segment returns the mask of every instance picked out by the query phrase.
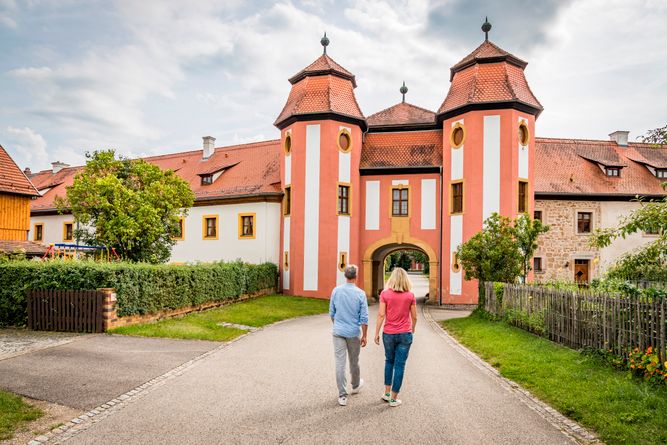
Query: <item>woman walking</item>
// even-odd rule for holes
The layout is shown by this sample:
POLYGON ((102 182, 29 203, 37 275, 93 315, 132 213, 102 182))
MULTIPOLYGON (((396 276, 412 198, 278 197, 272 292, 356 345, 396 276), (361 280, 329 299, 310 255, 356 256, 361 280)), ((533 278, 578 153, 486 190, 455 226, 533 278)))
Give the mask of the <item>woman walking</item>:
POLYGON ((405 270, 401 268, 394 268, 385 288, 380 295, 380 303, 375 334, 375 342, 378 346, 380 342, 380 330, 384 321, 384 328, 382 337, 384 346, 386 359, 384 376, 385 392, 382 397, 392 407, 398 407, 402 402, 398 398, 403 379, 405 366, 413 339, 413 335, 417 319, 416 302, 415 296, 411 291, 412 284, 405 270))

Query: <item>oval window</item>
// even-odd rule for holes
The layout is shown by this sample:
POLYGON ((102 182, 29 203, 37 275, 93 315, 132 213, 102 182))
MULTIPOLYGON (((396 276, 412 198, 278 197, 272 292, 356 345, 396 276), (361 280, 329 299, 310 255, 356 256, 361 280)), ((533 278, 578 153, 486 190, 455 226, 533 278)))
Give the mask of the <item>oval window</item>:
POLYGON ((527 126, 523 121, 519 126, 518 135, 520 144, 523 145, 527 145, 529 141, 529 131, 527 126))
POLYGON ((453 148, 460 148, 463 144, 465 137, 465 131, 463 127, 460 123, 457 123, 452 130, 450 137, 450 141, 453 148))
POLYGON ((284 147, 285 152, 288 156, 291 152, 291 134, 288 133, 285 138, 284 147))
POLYGON ((346 130, 342 130, 339 134, 339 138, 338 143, 340 150, 344 152, 348 152, 350 150, 351 146, 351 139, 350 134, 346 130))
POLYGON ((453 252, 452 255, 452 262, 451 267, 452 271, 456 273, 460 271, 460 269, 461 269, 457 252, 453 252))

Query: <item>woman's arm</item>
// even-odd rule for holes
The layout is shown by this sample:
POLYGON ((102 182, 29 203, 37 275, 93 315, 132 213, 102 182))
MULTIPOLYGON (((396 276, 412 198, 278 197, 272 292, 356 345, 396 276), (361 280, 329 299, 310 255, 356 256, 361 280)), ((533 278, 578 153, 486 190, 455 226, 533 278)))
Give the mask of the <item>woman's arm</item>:
POLYGON ((417 321, 417 313, 416 304, 412 304, 411 307, 412 330, 413 334, 415 331, 415 329, 417 321))
POLYGON ((374 342, 375 340, 376 345, 380 345, 380 330, 384 321, 386 312, 386 303, 382 301, 381 300, 378 311, 378 315, 376 324, 375 337, 374 342))

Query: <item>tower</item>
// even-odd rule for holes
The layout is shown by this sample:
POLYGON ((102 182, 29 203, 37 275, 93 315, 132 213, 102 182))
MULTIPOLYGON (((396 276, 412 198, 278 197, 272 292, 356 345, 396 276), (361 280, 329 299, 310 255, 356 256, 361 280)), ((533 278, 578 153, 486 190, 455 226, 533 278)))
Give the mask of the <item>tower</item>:
POLYGON ((292 86, 287 102, 274 124, 281 130, 281 183, 284 193, 281 234, 281 282, 284 293, 325 298, 329 296, 333 287, 344 282, 343 269, 347 264, 358 263, 360 205, 359 200, 359 165, 362 142, 362 133, 366 128, 366 122, 354 95, 355 76, 330 58, 326 52, 330 42, 325 33, 322 39, 323 54, 311 64, 289 79, 292 86))
POLYGON ((486 20, 482 27, 486 38, 481 45, 451 68, 449 91, 437 114, 437 118, 443 129, 443 182, 446 188, 443 194, 443 207, 442 302, 446 304, 472 304, 477 302, 477 281, 464 281, 463 272, 455 254, 457 247, 482 229, 483 221, 495 212, 512 218, 523 212, 533 215, 533 175, 535 154, 534 123, 543 108, 530 89, 524 74, 526 62, 507 52, 488 40, 491 24, 486 20))

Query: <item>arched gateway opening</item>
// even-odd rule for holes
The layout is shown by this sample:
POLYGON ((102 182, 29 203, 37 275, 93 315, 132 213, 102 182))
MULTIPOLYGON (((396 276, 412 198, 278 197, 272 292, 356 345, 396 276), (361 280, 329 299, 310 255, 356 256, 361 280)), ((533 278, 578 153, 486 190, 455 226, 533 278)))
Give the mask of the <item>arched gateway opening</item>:
MULTIPOLYGON (((426 292, 429 294, 428 303, 437 303, 439 298, 437 285, 438 281, 438 263, 435 251, 426 244, 406 243, 393 243, 383 244, 370 246, 366 251, 363 259, 364 273, 364 290, 369 297, 376 300, 380 291, 384 288, 385 278, 385 261, 389 255, 396 252, 403 251, 414 251, 423 253, 428 260, 428 288, 427 292, 425 286, 416 288, 415 296, 420 297, 426 292)), ((417 282, 421 280, 413 280, 417 282)))

